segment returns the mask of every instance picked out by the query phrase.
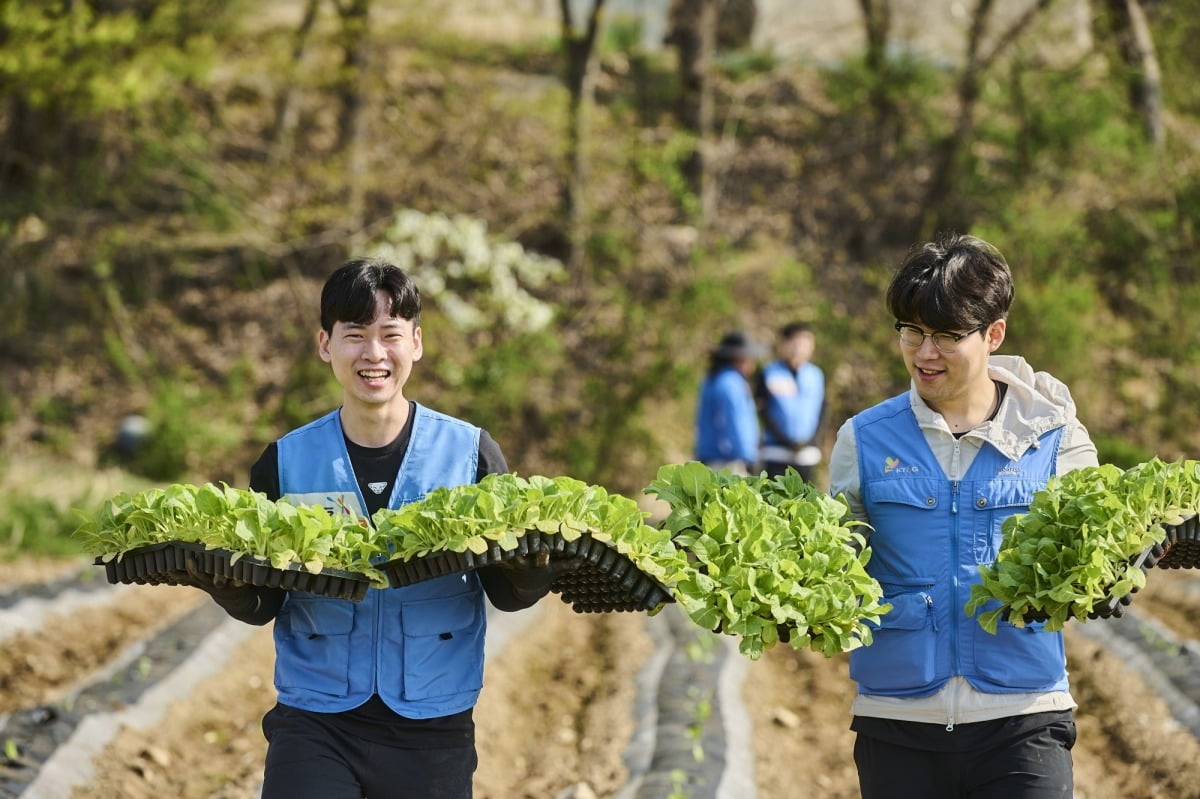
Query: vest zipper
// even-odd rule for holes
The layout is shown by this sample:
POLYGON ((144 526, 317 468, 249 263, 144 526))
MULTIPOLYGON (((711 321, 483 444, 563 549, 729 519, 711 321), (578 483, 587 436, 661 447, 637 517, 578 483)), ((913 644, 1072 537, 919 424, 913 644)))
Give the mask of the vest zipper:
POLYGON ((952 679, 948 687, 948 705, 947 724, 945 728, 945 732, 953 732, 955 727, 955 713, 960 685, 960 682, 952 679))
POLYGON ((958 596, 959 574, 959 547, 960 519, 958 515, 958 497, 960 481, 956 479, 951 482, 951 512, 952 516, 951 537, 950 586, 951 598, 951 673, 961 673, 959 657, 959 643, 958 639, 959 621, 959 613, 953 610, 963 607, 958 596))

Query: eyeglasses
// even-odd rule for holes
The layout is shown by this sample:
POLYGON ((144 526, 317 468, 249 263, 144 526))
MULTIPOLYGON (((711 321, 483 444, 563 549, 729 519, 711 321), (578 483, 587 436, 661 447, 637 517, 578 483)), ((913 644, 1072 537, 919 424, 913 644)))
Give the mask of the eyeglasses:
POLYGON ((986 329, 988 325, 982 325, 970 330, 960 333, 955 333, 944 331, 936 331, 932 333, 927 333, 917 326, 897 321, 894 328, 899 332, 900 341, 904 346, 915 349, 921 347, 926 337, 930 338, 935 348, 945 354, 951 354, 957 351, 958 345, 963 339, 972 334, 986 329))

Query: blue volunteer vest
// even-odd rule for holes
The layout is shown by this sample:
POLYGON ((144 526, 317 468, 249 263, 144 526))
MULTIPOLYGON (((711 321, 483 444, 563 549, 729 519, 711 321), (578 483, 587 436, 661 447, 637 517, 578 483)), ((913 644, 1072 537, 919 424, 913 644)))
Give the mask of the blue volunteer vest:
MULTIPOLYGON (((486 620, 482 587, 473 571, 433 579, 402 588, 368 589, 365 599, 359 602, 290 591, 273 625, 276 650, 275 684, 280 703, 312 711, 337 712, 355 708, 377 693, 393 711, 410 718, 429 718, 453 714, 474 706, 481 688, 486 620)), ((331 511, 363 513, 364 505, 344 442, 338 410, 284 436, 278 442, 280 493, 298 503, 326 505, 331 511)), ((411 439, 387 506, 393 509, 420 499, 435 488, 475 482, 480 429, 417 404, 411 439)))
POLYGON ((1065 651, 1061 633, 1047 633, 1041 624, 1014 625, 1001 620, 996 636, 988 633, 962 611, 974 584, 980 582, 978 567, 996 559, 1003 519, 1026 510, 1034 494, 1054 474, 1062 427, 1047 432, 1016 461, 1011 461, 990 444, 985 444, 961 480, 948 480, 922 433, 904 393, 854 417, 862 495, 871 526, 869 573, 880 582, 887 602, 893 606, 873 631, 873 644, 850 653, 850 673, 861 693, 905 697, 930 696, 953 676, 962 675, 975 689, 992 694, 1067 690, 1065 651))
POLYGON ((767 446, 786 446, 793 442, 809 442, 813 437, 819 424, 824 396, 824 378, 818 367, 811 363, 804 363, 797 372, 793 372, 789 365, 781 361, 773 361, 763 368, 762 379, 769 389, 766 395, 766 407, 763 413, 773 421, 789 439, 781 440, 768 425, 763 432, 763 443, 767 446))
POLYGON ((696 415, 696 430, 695 455, 697 460, 708 463, 738 460, 753 464, 757 459, 760 433, 757 413, 751 387, 743 375, 730 365, 705 378, 702 384, 696 415))

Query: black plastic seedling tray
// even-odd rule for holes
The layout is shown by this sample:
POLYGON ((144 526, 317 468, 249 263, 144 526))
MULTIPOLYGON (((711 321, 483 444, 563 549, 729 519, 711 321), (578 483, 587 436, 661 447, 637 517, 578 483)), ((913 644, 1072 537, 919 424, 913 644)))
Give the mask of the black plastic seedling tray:
MULTIPOLYGON (((1147 574, 1151 568, 1172 569, 1200 569, 1200 517, 1193 515, 1178 524, 1162 525, 1165 532, 1164 539, 1146 548, 1133 562, 1147 574)), ((1102 605, 1095 608, 1088 618, 1101 618, 1118 617, 1123 614, 1123 608, 1133 601, 1133 592, 1122 597, 1114 597, 1102 605)), ((1025 622, 1045 621, 1049 616, 1041 613, 1031 613, 1024 616, 1025 622)))
POLYGON ((1169 569, 1189 569, 1200 568, 1200 517, 1193 515, 1177 525, 1162 525, 1166 533, 1166 537, 1160 546, 1162 550, 1156 564, 1158 568, 1169 569))
POLYGON ((364 598, 370 583, 365 575, 337 570, 325 569, 319 574, 307 572, 294 563, 285 569, 278 569, 256 557, 244 555, 235 560, 232 552, 222 549, 208 549, 199 544, 187 542, 165 542, 128 550, 108 562, 96 557, 95 564, 104 566, 109 583, 179 585, 170 575, 171 571, 185 571, 189 562, 202 573, 229 578, 249 585, 280 588, 357 601, 364 598))
POLYGON ((515 557, 533 555, 546 550, 554 560, 575 559, 579 561, 575 569, 555 580, 550 589, 579 613, 651 610, 674 599, 657 581, 638 570, 631 560, 606 543, 585 533, 570 542, 558 534, 529 531, 520 536, 516 549, 505 551, 496 543, 483 553, 440 552, 417 558, 390 561, 381 567, 393 587, 404 587, 432 578, 502 563, 515 557))

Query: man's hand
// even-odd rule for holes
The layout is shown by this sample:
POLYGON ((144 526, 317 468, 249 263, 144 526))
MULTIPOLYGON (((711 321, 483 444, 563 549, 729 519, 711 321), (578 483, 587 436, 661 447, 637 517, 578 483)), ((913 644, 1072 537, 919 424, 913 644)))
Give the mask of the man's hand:
POLYGON ((556 579, 577 569, 581 562, 579 558, 567 558, 551 559, 549 550, 540 549, 535 553, 528 555, 520 555, 501 561, 499 565, 507 578, 517 592, 529 596, 536 595, 540 597, 549 591, 550 587, 556 579))
POLYGON ((166 574, 178 584, 196 587, 210 594, 217 603, 224 607, 237 606, 254 601, 254 594, 246 583, 220 575, 214 575, 201 571, 195 560, 189 558, 186 563, 186 570, 171 570, 166 574))

